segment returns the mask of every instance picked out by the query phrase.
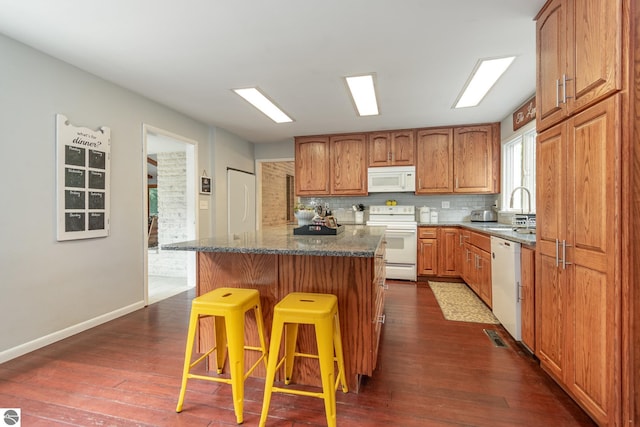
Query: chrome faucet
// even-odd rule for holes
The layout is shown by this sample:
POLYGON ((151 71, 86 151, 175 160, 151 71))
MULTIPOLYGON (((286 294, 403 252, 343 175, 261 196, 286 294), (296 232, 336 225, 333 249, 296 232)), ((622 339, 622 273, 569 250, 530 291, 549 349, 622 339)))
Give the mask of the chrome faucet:
MULTIPOLYGON (((522 186, 517 186, 519 187, 514 188, 511 194, 510 199, 510 208, 513 209, 515 192, 518 190, 522 190, 526 192, 528 197, 528 210, 527 214, 531 212, 531 196, 530 192, 526 187, 522 186)), ((522 203, 522 213, 524 213, 524 203, 522 203)))

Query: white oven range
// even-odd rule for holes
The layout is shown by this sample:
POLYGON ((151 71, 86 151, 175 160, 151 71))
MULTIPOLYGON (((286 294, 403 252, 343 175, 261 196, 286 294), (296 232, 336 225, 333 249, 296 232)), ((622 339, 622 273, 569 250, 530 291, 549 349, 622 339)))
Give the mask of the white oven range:
POLYGON ((385 236, 386 244, 386 279, 394 279, 415 281, 417 277, 417 225, 414 206, 385 206, 370 206, 369 219, 366 224, 370 226, 386 226, 385 236))

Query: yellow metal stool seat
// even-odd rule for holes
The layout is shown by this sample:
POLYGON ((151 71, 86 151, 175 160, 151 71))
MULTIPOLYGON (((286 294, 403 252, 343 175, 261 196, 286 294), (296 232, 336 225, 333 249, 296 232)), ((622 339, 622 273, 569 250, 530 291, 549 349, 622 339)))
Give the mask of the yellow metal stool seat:
POLYGON ((231 384, 234 407, 238 425, 243 422, 244 381, 262 361, 267 366, 267 351, 261 305, 258 291, 254 289, 230 288, 219 288, 193 299, 186 346, 181 388, 176 411, 181 413, 188 379, 196 379, 231 384), (201 318, 214 316, 215 347, 208 350, 200 357, 193 362, 191 360, 197 327, 201 318), (227 352, 229 357, 230 378, 221 378, 191 373, 191 369, 207 358, 211 354, 215 352, 216 365, 218 374, 222 374, 227 352), (253 346, 245 345, 245 320, 246 312, 254 310, 259 339, 259 346, 253 346), (260 356, 250 369, 245 372, 244 350, 251 350, 261 352, 260 356))
POLYGON ((278 303, 274 308, 272 332, 269 352, 271 356, 268 361, 263 404, 260 422, 260 426, 265 426, 267 418, 272 392, 279 392, 320 398, 324 399, 328 427, 336 427, 336 391, 340 385, 344 394, 348 391, 346 383, 338 310, 337 297, 331 294, 303 293, 294 292, 289 294, 278 303), (315 392, 273 386, 276 371, 284 364, 285 378, 285 384, 290 384, 295 357, 307 357, 314 358, 319 360, 322 388, 322 392, 315 392), (318 350, 318 355, 295 352, 299 324, 309 324, 314 325, 318 350), (278 360, 278 352, 280 347, 283 331, 285 332, 285 356, 278 360), (338 374, 336 379, 334 362, 338 364, 338 374))

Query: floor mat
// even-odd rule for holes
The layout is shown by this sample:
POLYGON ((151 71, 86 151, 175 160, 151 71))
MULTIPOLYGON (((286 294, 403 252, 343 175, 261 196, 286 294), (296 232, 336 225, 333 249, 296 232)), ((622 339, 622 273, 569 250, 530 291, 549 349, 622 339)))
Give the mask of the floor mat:
POLYGON ((478 298, 472 290, 462 283, 434 282, 429 281, 429 284, 434 294, 444 316, 448 320, 466 322, 493 324, 499 324, 499 322, 488 307, 478 298))

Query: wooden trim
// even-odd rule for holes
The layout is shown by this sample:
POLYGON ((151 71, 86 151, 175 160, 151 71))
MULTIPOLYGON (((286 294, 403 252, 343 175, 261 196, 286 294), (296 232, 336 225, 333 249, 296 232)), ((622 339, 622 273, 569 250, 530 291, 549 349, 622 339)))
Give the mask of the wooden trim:
POLYGON ((623 425, 637 425, 640 421, 640 346, 640 292, 638 288, 640 277, 640 219, 637 214, 640 210, 640 135, 640 9, 637 5, 637 1, 626 2, 623 11, 630 18, 622 20, 630 26, 628 33, 624 28, 622 34, 630 34, 629 46, 623 46, 623 52, 628 52, 628 66, 622 67, 629 70, 628 75, 624 75, 626 86, 630 90, 624 92, 622 127, 622 135, 623 149, 622 153, 623 165, 622 210, 621 214, 622 222, 621 233, 623 237, 622 253, 622 375, 623 425))

